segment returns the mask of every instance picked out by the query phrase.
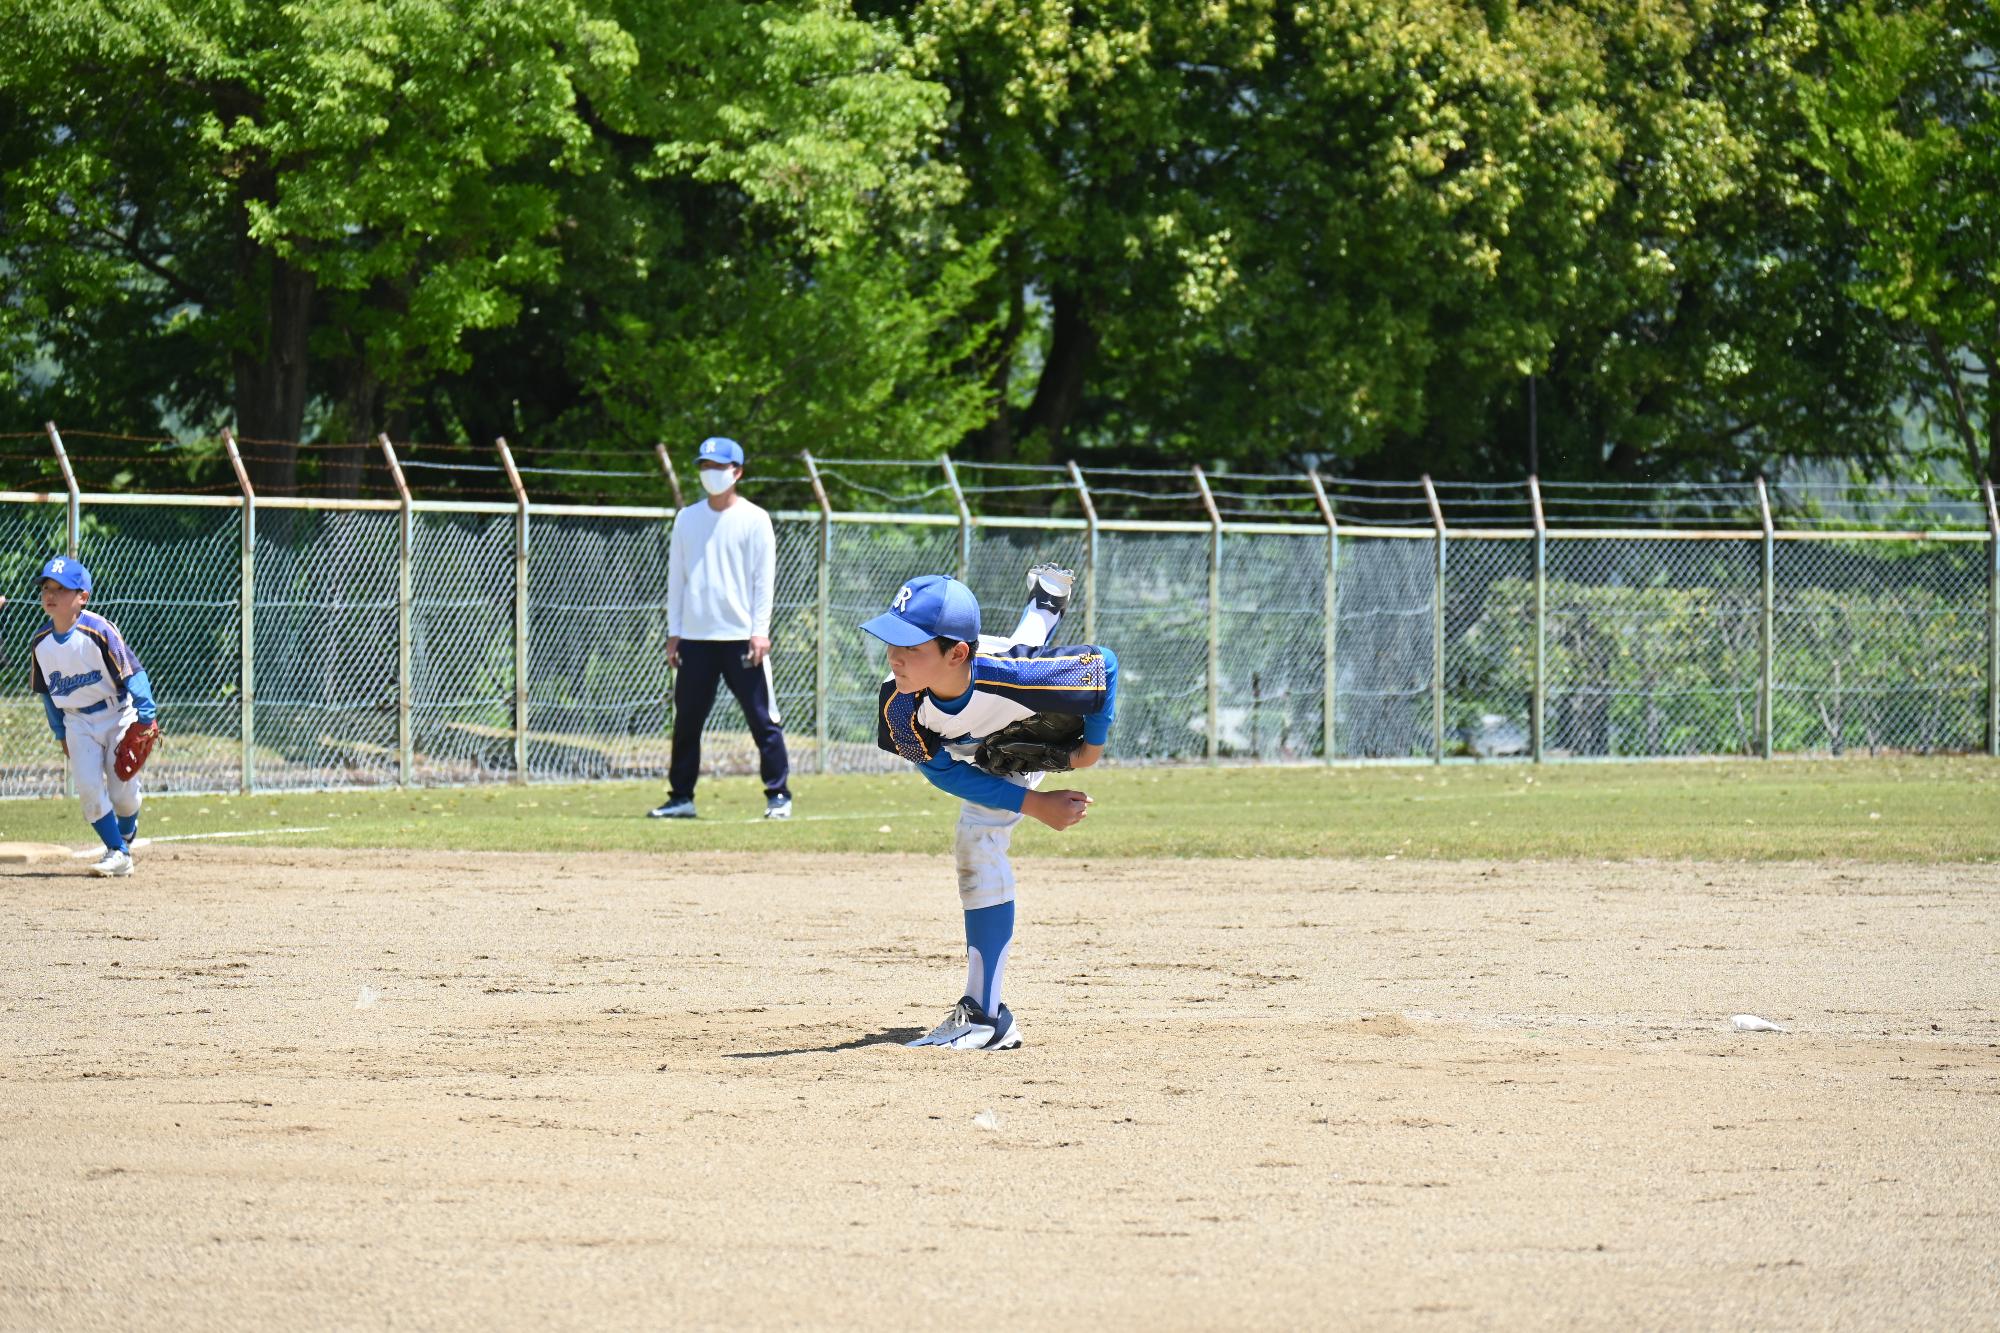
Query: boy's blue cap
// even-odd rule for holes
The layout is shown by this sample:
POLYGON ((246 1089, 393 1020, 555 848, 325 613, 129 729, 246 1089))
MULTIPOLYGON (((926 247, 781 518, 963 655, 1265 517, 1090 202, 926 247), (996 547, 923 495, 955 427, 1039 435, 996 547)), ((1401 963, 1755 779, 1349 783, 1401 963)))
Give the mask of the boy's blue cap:
POLYGON ((50 558, 43 566, 34 586, 39 590, 42 580, 54 580, 59 586, 82 591, 90 591, 93 585, 92 576, 84 565, 72 557, 56 556, 50 558))
POLYGON ((697 452, 697 463, 718 463, 740 466, 745 462, 744 451, 737 442, 726 437, 710 437, 702 442, 697 452))
POLYGON ((894 646, 913 647, 939 637, 976 644, 980 633, 980 606, 968 586, 944 575, 927 575, 910 580, 898 590, 888 611, 864 623, 860 629, 894 646))

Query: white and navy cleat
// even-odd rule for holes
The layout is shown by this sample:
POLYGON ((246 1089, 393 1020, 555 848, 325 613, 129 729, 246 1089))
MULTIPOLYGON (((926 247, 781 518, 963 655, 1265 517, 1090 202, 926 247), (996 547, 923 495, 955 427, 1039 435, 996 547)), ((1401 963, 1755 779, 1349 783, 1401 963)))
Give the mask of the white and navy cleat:
POLYGON ((1065 612, 1074 588, 1075 573, 1050 562, 1034 566, 1028 573, 1027 579, 1033 605, 1048 611, 1059 617, 1065 612))
POLYGON ((690 798, 678 800, 671 800, 648 811, 648 817, 656 819, 692 819, 697 818, 694 801, 690 798))
POLYGON ((788 795, 767 795, 767 803, 763 818, 767 820, 789 820, 792 814, 792 798, 788 795))
POLYGON ((928 1035, 906 1044, 911 1047, 933 1046, 959 1050, 979 1050, 994 1051, 1018 1048, 1022 1043, 1022 1036, 1012 1014, 1005 1004, 1000 1005, 998 1015, 988 1015, 967 995, 962 998, 943 1022, 928 1035))
POLYGON ((98 877, 127 877, 133 873, 134 861, 129 852, 121 849, 107 849, 101 858, 91 866, 91 873, 98 877))

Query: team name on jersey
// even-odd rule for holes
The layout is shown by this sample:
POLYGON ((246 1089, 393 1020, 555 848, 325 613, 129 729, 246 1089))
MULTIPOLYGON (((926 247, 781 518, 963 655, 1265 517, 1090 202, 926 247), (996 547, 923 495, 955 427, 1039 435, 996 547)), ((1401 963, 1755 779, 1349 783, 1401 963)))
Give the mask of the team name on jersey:
POLYGON ((73 675, 66 675, 58 670, 48 673, 47 680, 50 696, 62 696, 84 687, 98 683, 103 680, 103 673, 98 669, 73 675))

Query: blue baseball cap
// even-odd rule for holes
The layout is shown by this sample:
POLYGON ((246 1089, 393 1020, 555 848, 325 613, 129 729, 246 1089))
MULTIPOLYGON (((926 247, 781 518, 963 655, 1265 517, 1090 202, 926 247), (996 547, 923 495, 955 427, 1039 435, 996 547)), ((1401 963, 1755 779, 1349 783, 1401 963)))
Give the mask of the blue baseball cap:
POLYGON ((976 644, 980 633, 980 607, 969 587, 944 575, 927 575, 910 580, 899 589, 886 612, 860 625, 862 630, 894 646, 913 647, 938 637, 976 644))
POLYGON ((90 591, 93 586, 92 575, 82 563, 71 557, 59 555, 51 558, 44 564, 34 586, 38 591, 43 580, 52 580, 60 586, 75 590, 90 591))
POLYGON ((741 466, 746 458, 742 447, 735 441, 726 437, 711 437, 702 441, 697 453, 697 463, 715 463, 741 466))

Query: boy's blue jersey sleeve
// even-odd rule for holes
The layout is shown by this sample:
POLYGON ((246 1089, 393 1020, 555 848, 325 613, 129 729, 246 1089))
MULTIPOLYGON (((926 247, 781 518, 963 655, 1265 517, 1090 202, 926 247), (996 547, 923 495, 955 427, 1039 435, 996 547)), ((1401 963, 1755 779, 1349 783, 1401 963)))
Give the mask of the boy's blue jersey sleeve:
POLYGON ((61 710, 48 694, 44 692, 41 699, 48 722, 55 737, 59 740, 66 741, 66 724, 61 710))
POLYGON ((931 759, 918 765, 919 769, 932 784, 948 794, 972 803, 1019 813, 1028 789, 982 770, 970 763, 955 759, 950 753, 941 751, 931 759))
POLYGON ((157 709, 148 675, 143 669, 127 679, 126 686, 132 698, 138 720, 142 722, 150 722, 156 719, 157 709))
POLYGON ((1115 720, 1119 670, 1116 656, 1110 649, 1099 646, 1098 650, 1104 659, 1105 675, 1104 700, 1095 712, 1083 716, 1084 740, 1088 743, 1101 746, 1107 742, 1112 725, 1115 720))

